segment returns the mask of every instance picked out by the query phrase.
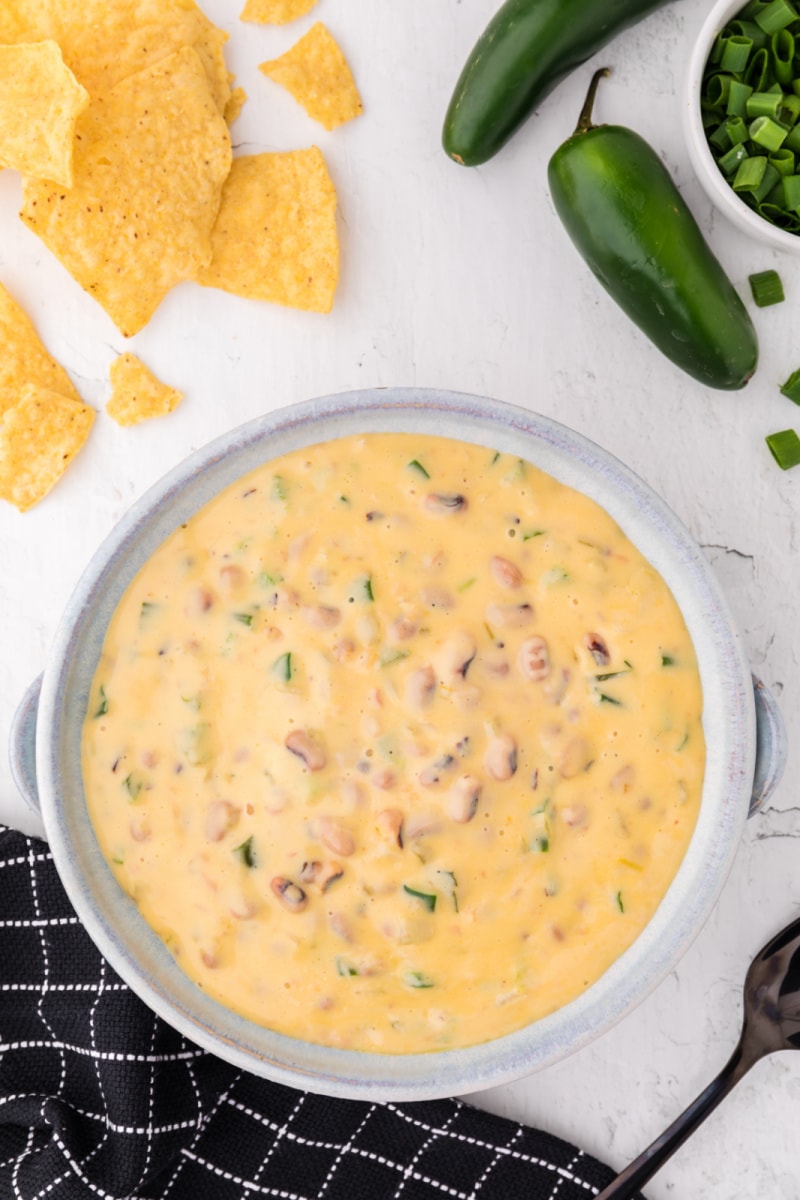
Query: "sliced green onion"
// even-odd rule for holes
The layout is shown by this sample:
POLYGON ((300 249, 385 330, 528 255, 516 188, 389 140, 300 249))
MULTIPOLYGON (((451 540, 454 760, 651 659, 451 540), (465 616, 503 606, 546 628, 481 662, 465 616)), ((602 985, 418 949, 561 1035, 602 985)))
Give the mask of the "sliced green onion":
POLYGON ((764 47, 754 53, 751 58, 743 78, 743 82, 752 87, 754 91, 765 91, 769 85, 771 76, 770 71, 770 58, 768 50, 764 47))
POLYGON ((341 977, 352 977, 360 975, 358 969, 351 963, 337 955, 336 964, 337 974, 341 977))
POLYGON ((275 678, 287 683, 291 681, 293 676, 292 652, 285 652, 278 657, 272 665, 271 672, 275 678))
POLYGON ((751 41, 755 49, 759 49, 767 45, 768 37, 764 32, 754 21, 739 19, 729 23, 728 28, 731 36, 747 38, 751 41))
POLYGON ((746 115, 746 106, 748 98, 753 94, 753 88, 747 84, 739 80, 734 78, 731 82, 729 90, 727 106, 727 112, 730 116, 743 117, 746 115))
POLYGON ((745 70, 754 47, 751 39, 740 35, 733 35, 726 40, 719 64, 720 70, 724 72, 740 73, 745 70))
POLYGON ((782 148, 770 155, 768 161, 781 176, 790 176, 794 174, 795 164, 795 154, 789 149, 782 148))
POLYGON ((716 74, 709 77, 705 82, 705 87, 703 98, 710 107, 716 109, 726 106, 728 102, 732 76, 728 74, 716 74))
POLYGON ((746 146, 742 143, 733 146, 719 161, 719 165, 724 174, 729 177, 736 175, 740 166, 749 156, 746 146))
POLYGON ((600 692, 598 696, 600 702, 609 704, 615 706, 622 706, 622 701, 608 694, 600 692))
POLYGON ((782 182, 784 204, 787 210, 796 211, 800 206, 800 176, 794 175, 783 177, 782 182))
POLYGON ((127 792, 131 801, 135 801, 138 797, 142 789, 142 782, 131 772, 123 781, 123 786, 127 792))
POLYGON ((748 158, 741 162, 733 182, 734 192, 755 192, 762 184, 767 165, 767 157, 760 157, 748 158))
POLYGON ((734 146, 742 144, 746 142, 749 136, 748 127, 746 121, 741 116, 731 116, 725 123, 724 127, 727 133, 730 144, 734 146))
POLYGON ((788 126, 794 126, 800 118, 800 96, 794 93, 790 95, 784 95, 778 118, 781 123, 788 126))
POLYGON ((767 307, 784 301, 785 297, 782 282, 776 271, 772 270, 768 270, 748 276, 754 302, 759 307, 767 307))
POLYGON ((381 668, 387 667, 410 656, 410 651, 403 648, 388 648, 381 653, 379 664, 381 668))
POLYGON ((107 714, 108 710, 108 699, 103 685, 101 684, 99 688, 98 697, 98 704, 97 708, 93 714, 93 718, 99 718, 107 714))
POLYGON ((666 667, 673 666, 675 662, 674 657, 670 655, 662 654, 661 659, 661 666, 666 667))
POLYGON ((745 105, 747 117, 752 119, 763 116, 777 118, 783 99, 782 93, 766 92, 753 92, 747 100, 745 105))
POLYGON ((428 912, 432 912, 435 910, 437 897, 435 893, 428 893, 405 884, 403 886, 404 892, 413 898, 421 902, 428 912))
MULTIPOLYGON (((789 86, 793 80, 793 66, 795 54, 795 39, 792 33, 785 27, 772 34, 770 45, 775 73, 777 82, 784 86, 789 86)), ((737 71, 736 67, 729 67, 730 71, 737 71)))
POLYGON ((766 443, 775 461, 782 470, 787 470, 800 464, 800 438, 793 428, 766 436, 766 443))
POLYGON ((430 479, 430 475, 426 469, 418 460, 414 459, 407 464, 409 468, 415 471, 426 479, 430 479))
POLYGON ((800 405, 800 368, 792 373, 786 381, 780 388, 780 392, 794 403, 800 405))
POLYGON ((143 601, 140 610, 140 620, 146 619, 158 606, 157 604, 151 601, 143 601))
POLYGON ((786 27, 798 18, 798 12, 788 0, 773 0, 767 6, 754 16, 754 20, 764 32, 770 35, 786 27))
POLYGON ((272 480, 271 495, 272 500, 286 500, 288 493, 288 487, 284 478, 279 475, 275 475, 272 480))
POLYGON ((749 127, 750 138, 756 143, 771 152, 775 151, 783 145, 789 131, 777 122, 767 116, 758 116, 749 127))
POLYGON ((618 891, 615 898, 617 907, 620 913, 624 913, 625 909, 621 891, 618 891))
POLYGON ((427 975, 420 971, 409 971, 404 973, 403 978, 404 982, 409 986, 415 988, 432 988, 434 984, 433 980, 427 975))
POLYGON ((254 868, 256 863, 253 846, 253 836, 251 835, 242 843, 233 849, 233 853, 238 856, 243 865, 248 869, 254 868))
POLYGON ((252 625, 254 614, 245 612, 233 612, 233 616, 235 620, 249 627, 252 625))

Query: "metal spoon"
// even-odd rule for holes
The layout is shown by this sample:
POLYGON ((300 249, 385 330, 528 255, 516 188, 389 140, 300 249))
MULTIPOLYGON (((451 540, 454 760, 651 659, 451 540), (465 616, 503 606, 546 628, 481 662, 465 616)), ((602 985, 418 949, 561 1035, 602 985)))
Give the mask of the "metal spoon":
POLYGON ((760 1058, 780 1050, 800 1049, 800 919, 797 919, 771 940, 754 959, 747 973, 744 985, 744 1020, 740 1040, 732 1056, 720 1073, 674 1122, 613 1181, 597 1196, 595 1200, 628 1200, 636 1195, 642 1187, 683 1143, 760 1058))

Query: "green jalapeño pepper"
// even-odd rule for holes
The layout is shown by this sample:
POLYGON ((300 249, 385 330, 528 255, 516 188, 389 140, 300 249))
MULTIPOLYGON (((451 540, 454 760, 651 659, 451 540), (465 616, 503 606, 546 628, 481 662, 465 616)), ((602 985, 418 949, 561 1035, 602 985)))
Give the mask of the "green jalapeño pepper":
POLYGON ((539 102, 569 73, 604 46, 618 33, 665 4, 665 0, 505 0, 477 41, 457 81, 444 121, 443 142, 446 153, 460 164, 474 166, 491 158, 526 120, 539 102))
POLYGON ((610 72, 606 68, 595 73, 576 131, 552 156, 547 172, 554 206, 578 251, 613 299, 671 361, 708 387, 733 390, 743 387, 756 369, 758 352, 755 330, 745 306, 712 251, 659 156, 636 132, 621 126, 591 124, 591 112, 599 79, 610 72))

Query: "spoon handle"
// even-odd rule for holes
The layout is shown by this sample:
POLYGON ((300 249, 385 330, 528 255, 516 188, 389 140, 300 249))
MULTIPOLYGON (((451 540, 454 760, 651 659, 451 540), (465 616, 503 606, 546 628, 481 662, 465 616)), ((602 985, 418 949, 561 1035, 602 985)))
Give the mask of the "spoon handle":
POLYGON ((663 1133, 631 1163, 597 1196, 595 1200, 628 1200, 637 1195, 641 1187, 648 1181, 718 1105, 754 1063, 754 1057, 744 1058, 741 1042, 729 1061, 719 1074, 663 1133))

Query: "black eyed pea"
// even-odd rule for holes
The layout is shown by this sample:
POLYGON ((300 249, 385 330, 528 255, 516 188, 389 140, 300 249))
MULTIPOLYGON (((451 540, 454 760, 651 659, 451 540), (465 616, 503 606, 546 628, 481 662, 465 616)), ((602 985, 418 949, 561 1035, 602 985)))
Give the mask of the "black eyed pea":
POLYGON ((465 679, 477 652, 477 646, 474 638, 467 630, 459 630, 446 639, 438 651, 435 658, 435 665, 442 682, 449 687, 465 679))
POLYGON ((484 765, 487 772, 492 778, 498 781, 506 781, 514 775, 517 769, 517 743, 513 736, 507 733, 502 733, 491 738, 484 755, 484 765))
POLYGON ((521 674, 527 679, 534 682, 539 682, 547 678, 550 674, 549 650, 547 641, 539 635, 533 635, 524 640, 521 644, 518 652, 517 663, 521 674))
POLYGON ((420 710, 428 707, 435 697, 437 682, 437 678, 432 666, 426 665, 410 673, 406 681, 405 688, 405 697, 407 705, 416 710, 420 710))
POLYGON ((296 730, 288 734, 285 740, 284 745, 290 752, 301 760, 310 772, 315 772, 323 769, 327 762, 327 756, 324 747, 305 730, 296 730))
POLYGON ((465 773, 453 785, 448 796, 447 807, 448 814, 453 821, 460 823, 466 823, 472 820, 476 813, 482 790, 482 782, 474 776, 465 773))
POLYGON ((495 582, 501 587, 508 590, 513 590, 520 587, 523 581, 522 572, 512 561, 504 557, 495 555, 490 559, 490 567, 491 573, 495 582))
POLYGON ((341 619, 341 612, 337 607, 317 605, 303 607, 302 614, 305 620, 312 628, 322 630, 334 628, 338 625, 341 619))
POLYGON ((286 910, 292 913, 299 913, 307 907, 308 899, 305 891, 292 881, 283 877, 277 876, 270 881, 270 888, 286 910))
POLYGON ((589 651, 597 666, 605 666, 609 664, 610 660, 610 654, 604 640, 600 635, 590 632, 585 635, 584 640, 584 644, 589 651))
POLYGON ((487 606, 485 613, 487 621, 492 628, 522 628, 530 624, 534 617, 534 610, 532 605, 528 602, 519 604, 500 604, 494 603, 487 606))
POLYGON ((468 506, 467 498, 463 494, 451 493, 430 493, 424 497, 423 504, 425 511, 434 516, 446 516, 465 511, 468 506))

